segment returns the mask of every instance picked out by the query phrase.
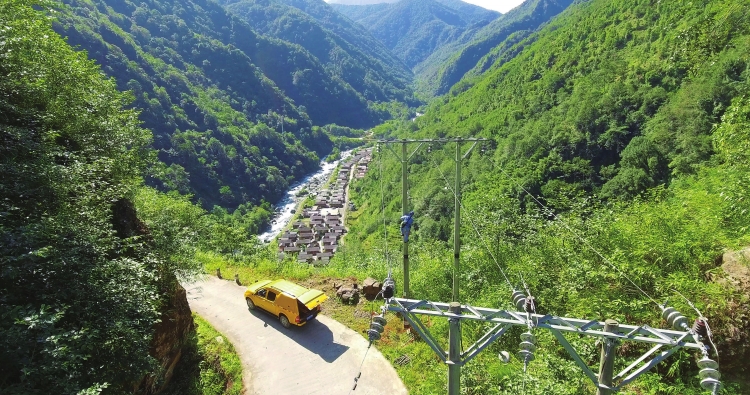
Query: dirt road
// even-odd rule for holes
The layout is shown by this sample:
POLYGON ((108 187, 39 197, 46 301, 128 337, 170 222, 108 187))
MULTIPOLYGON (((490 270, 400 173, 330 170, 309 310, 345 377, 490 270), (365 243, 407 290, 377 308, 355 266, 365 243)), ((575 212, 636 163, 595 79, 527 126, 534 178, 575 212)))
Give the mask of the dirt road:
POLYGON ((396 372, 375 347, 371 347, 366 356, 356 390, 351 391, 355 377, 363 360, 368 343, 362 336, 334 320, 322 315, 315 320, 302 327, 283 328, 275 317, 258 310, 248 311, 243 295, 245 288, 238 286, 233 282, 210 277, 200 282, 185 285, 191 309, 207 320, 233 343, 242 361, 245 388, 248 395, 305 395, 309 394, 348 395, 408 394, 396 372))

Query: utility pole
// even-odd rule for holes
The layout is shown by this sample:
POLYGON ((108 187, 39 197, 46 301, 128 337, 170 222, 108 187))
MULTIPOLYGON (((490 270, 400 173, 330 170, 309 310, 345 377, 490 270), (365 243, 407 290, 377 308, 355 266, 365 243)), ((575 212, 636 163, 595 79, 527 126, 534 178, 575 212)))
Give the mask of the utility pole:
MULTIPOLYGON (((408 160, 412 157, 407 155, 407 145, 403 141, 402 146, 401 164, 402 162, 402 215, 407 215, 408 211, 408 160)), ((403 243, 403 268, 404 288, 403 293, 404 297, 410 297, 409 286, 409 242, 405 239, 403 243)), ((415 152, 422 146, 420 144, 414 152, 415 152)))
MULTIPOLYGON (((612 387, 615 351, 616 345, 616 340, 603 339, 601 352, 599 373, 598 378, 600 385, 597 390, 597 395, 610 395, 614 392, 609 389, 612 387)), ((616 333, 619 323, 614 320, 609 319, 605 321, 604 332, 616 333)))
MULTIPOLYGON (((461 367, 473 359, 483 350, 506 333, 509 328, 516 326, 524 327, 528 330, 521 335, 519 358, 524 364, 524 373, 529 362, 533 361, 536 347, 532 329, 550 331, 565 350, 597 389, 597 395, 612 395, 683 347, 702 351, 702 358, 697 362, 700 369, 701 387, 717 395, 721 388, 720 376, 718 363, 708 357, 710 348, 704 343, 711 336, 706 324, 701 325, 702 315, 691 328, 688 324, 688 319, 672 307, 661 305, 662 317, 672 329, 657 329, 647 325, 637 326, 621 324, 613 320, 603 321, 571 318, 537 314, 535 300, 527 288, 528 297, 513 288, 512 297, 516 310, 503 310, 464 305, 459 302, 460 213, 461 205, 461 161, 466 158, 481 139, 433 139, 427 140, 381 140, 402 162, 402 198, 403 212, 407 213, 407 163, 423 143, 456 143, 455 165, 456 169, 455 189, 453 301, 449 303, 393 297, 387 298, 382 308, 383 314, 374 318, 368 336, 371 342, 379 339, 385 325, 384 312, 389 311, 399 314, 448 367, 448 395, 459 395, 461 367), (602 340, 601 362, 598 376, 584 361, 566 338, 565 333, 602 340), (649 344, 653 347, 613 377, 615 348, 620 341, 629 341, 649 344), (489 323, 495 325, 464 351, 461 346, 461 320, 489 323), (449 319, 448 351, 444 350, 420 319, 421 315, 449 319), (406 143, 419 142, 421 144, 407 157, 406 143), (461 142, 475 142, 467 152, 461 155, 461 142), (402 143, 401 157, 390 147, 391 143, 402 143)), ((408 296, 408 244, 404 242, 404 294, 408 296)))
POLYGON ((453 287, 452 301, 459 302, 459 284, 460 262, 460 237, 461 221, 460 217, 461 213, 461 161, 467 158, 476 145, 478 141, 486 141, 486 139, 456 139, 455 160, 455 165, 454 206, 454 264, 453 287), (460 144, 466 141, 472 141, 474 142, 466 153, 462 155, 460 144))
MULTIPOLYGON (((460 181, 461 177, 460 170, 460 162, 467 157, 479 141, 487 141, 487 139, 477 138, 456 138, 454 139, 411 139, 389 140, 378 140, 377 143, 383 144, 400 160, 402 167, 402 215, 406 215, 409 212, 408 207, 408 164, 410 160, 421 147, 425 143, 434 143, 443 144, 455 142, 456 146, 456 160, 455 205, 454 225, 457 229, 454 238, 454 268, 453 291, 453 300, 458 302, 459 290, 458 276, 460 267, 459 263, 460 249, 460 181), (460 144, 466 142, 475 142, 462 157, 460 144), (407 144, 420 143, 410 154, 407 150, 407 144), (400 154, 391 148, 391 144, 401 144, 402 148, 400 154)), ((409 275, 409 252, 408 241, 403 241, 403 297, 410 298, 409 275)))

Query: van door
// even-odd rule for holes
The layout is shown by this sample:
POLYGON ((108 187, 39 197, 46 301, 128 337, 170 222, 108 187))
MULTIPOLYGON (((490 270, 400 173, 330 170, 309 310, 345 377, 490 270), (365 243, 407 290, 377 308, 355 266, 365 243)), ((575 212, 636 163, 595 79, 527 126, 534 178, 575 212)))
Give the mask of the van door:
POLYGON ((257 306, 258 307, 266 311, 272 311, 272 303, 268 301, 268 294, 270 290, 266 288, 262 288, 257 291, 255 295, 256 295, 255 301, 257 306))
POLYGON ((275 315, 279 315, 279 309, 277 305, 276 304, 276 300, 279 292, 268 288, 266 298, 267 299, 268 307, 266 310, 275 315))

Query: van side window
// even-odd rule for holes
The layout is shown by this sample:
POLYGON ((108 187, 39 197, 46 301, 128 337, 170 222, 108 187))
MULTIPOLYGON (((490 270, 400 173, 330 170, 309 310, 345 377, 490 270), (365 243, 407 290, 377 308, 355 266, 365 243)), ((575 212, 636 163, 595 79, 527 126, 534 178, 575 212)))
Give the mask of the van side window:
POLYGON ((257 293, 259 296, 264 297, 266 296, 266 289, 262 289, 257 292, 257 293))
POLYGON ((267 297, 267 298, 269 301, 273 301, 275 300, 277 295, 273 291, 269 291, 267 297))

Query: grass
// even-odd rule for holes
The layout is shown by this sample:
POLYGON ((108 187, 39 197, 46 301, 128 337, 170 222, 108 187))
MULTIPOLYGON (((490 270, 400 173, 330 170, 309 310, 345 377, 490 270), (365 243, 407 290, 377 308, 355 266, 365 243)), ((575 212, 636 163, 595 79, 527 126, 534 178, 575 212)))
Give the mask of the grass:
MULTIPOLYGON (((352 276, 346 276, 343 271, 336 267, 315 268, 289 260, 279 262, 266 259, 257 259, 250 263, 229 260, 219 254, 199 253, 198 257, 203 261, 207 273, 214 275, 219 267, 224 278, 232 278, 237 273, 242 284, 247 285, 260 280, 282 278, 289 279, 307 287, 319 289, 325 292, 330 298, 322 305, 324 314, 336 320, 366 338, 371 316, 378 313, 383 304, 382 300, 370 302, 361 297, 359 304, 354 305, 341 302, 336 296, 336 286, 356 282, 360 283, 365 279, 352 276)), ((386 316, 388 321, 381 339, 374 345, 394 367, 404 383, 410 394, 427 394, 444 393, 447 381, 447 370, 430 348, 415 335, 411 334, 405 330, 401 319, 389 312, 386 316), (394 362, 407 355, 409 362, 400 365, 394 362)), ((446 336, 436 335, 447 340, 447 321, 444 328, 436 328, 439 334, 444 331, 446 336)), ((438 322, 425 322, 429 326, 441 326, 438 322)))
POLYGON ((233 345, 206 321, 197 315, 193 314, 194 321, 196 327, 189 340, 182 357, 175 370, 175 375, 163 395, 238 395, 242 393, 242 365, 233 345))

